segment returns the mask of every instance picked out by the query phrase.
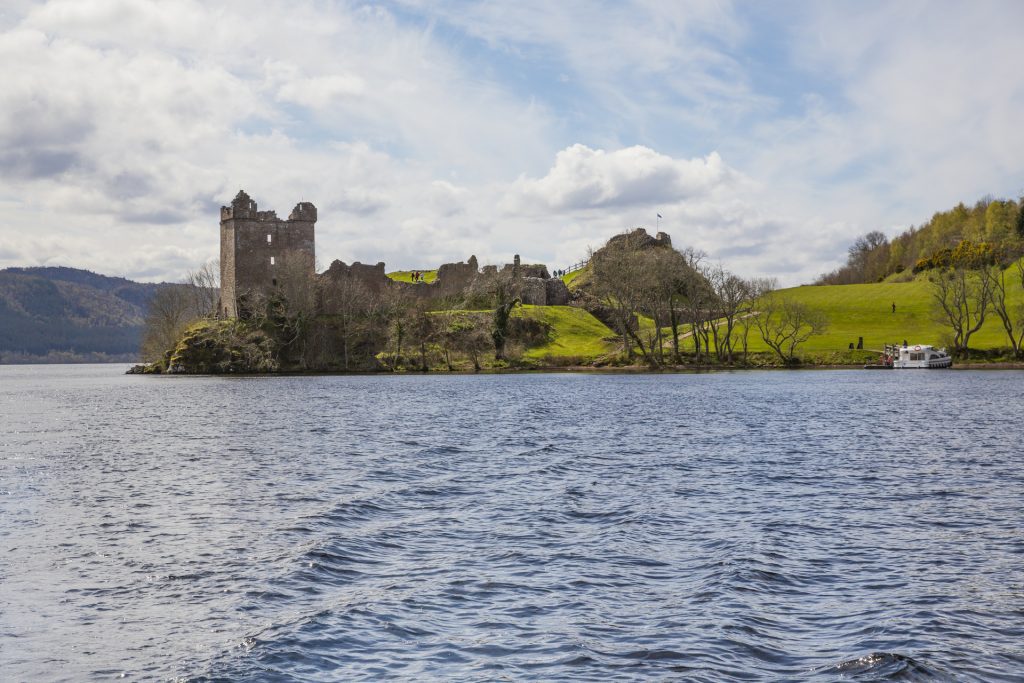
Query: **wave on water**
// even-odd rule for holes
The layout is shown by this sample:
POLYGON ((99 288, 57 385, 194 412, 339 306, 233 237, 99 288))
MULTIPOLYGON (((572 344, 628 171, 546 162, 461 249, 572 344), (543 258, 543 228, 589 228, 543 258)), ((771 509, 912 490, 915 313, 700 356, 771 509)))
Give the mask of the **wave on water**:
POLYGON ((874 681, 883 680, 931 683, 957 680, 952 676, 905 655, 886 652, 874 652, 855 659, 851 659, 832 666, 819 669, 814 673, 824 677, 835 677, 841 680, 864 681, 874 681))

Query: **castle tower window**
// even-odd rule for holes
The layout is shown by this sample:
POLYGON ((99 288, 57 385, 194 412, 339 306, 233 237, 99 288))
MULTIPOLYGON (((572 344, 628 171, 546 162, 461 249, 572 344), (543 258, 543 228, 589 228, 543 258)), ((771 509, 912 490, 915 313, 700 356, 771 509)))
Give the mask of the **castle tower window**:
POLYGON ((272 242, 272 236, 271 234, 267 234, 266 238, 267 242, 267 244, 271 244, 272 242))
POLYGON ((275 265, 275 258, 276 257, 272 256, 270 258, 270 264, 271 266, 275 265))

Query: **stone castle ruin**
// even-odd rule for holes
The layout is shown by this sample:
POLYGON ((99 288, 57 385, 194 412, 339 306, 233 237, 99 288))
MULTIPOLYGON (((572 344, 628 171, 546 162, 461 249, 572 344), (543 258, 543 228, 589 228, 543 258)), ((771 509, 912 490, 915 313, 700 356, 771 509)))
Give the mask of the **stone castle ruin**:
POLYGON ((230 206, 221 207, 220 236, 221 292, 220 313, 227 318, 239 317, 239 300, 255 293, 266 293, 277 287, 285 269, 312 280, 315 276, 315 224, 317 220, 317 208, 310 202, 301 202, 295 206, 287 220, 279 219, 275 211, 259 211, 256 203, 243 191, 239 191, 230 206))
MULTIPOLYGON (((498 272, 497 266, 485 266, 482 272, 474 255, 466 262, 444 264, 439 267, 436 280, 430 284, 397 282, 387 276, 383 262, 372 265, 355 262, 350 265, 336 259, 321 276, 315 272, 315 227, 318 209, 310 202, 299 202, 286 220, 279 219, 275 211, 259 211, 256 203, 243 191, 239 191, 229 206, 221 207, 220 235, 221 245, 221 293, 220 314, 226 318, 238 318, 245 301, 267 296, 288 278, 300 277, 310 282, 319 277, 334 281, 344 278, 353 278, 370 291, 378 294, 389 288, 402 287, 414 295, 432 299, 460 296, 468 289, 478 275, 498 272)), ((567 305, 571 294, 561 279, 551 277, 546 266, 539 264, 521 264, 518 254, 512 264, 505 265, 500 271, 512 274, 522 303, 538 305, 567 305)))

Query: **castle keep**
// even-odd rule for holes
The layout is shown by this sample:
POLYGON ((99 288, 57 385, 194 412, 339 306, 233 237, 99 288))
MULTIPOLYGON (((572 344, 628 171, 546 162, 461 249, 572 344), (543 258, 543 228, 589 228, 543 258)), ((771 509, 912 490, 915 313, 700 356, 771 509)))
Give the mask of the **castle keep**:
POLYGON ((312 203, 302 202, 296 205, 286 221, 278 218, 275 211, 259 211, 256 203, 243 191, 239 191, 230 206, 221 207, 220 234, 221 294, 220 314, 227 318, 238 317, 240 300, 271 291, 283 277, 303 277, 312 280, 315 276, 315 252, 314 227, 317 220, 317 209, 312 203))

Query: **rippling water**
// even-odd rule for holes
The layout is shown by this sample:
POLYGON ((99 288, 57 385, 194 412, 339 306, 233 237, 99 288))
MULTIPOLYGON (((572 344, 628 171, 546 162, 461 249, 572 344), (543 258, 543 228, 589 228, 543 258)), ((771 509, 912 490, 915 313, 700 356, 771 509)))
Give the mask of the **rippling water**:
POLYGON ((121 376, 122 367, 1 366, 0 379, 0 679, 346 680, 392 678, 424 680, 639 680, 1021 680, 1024 675, 1024 374, 1016 372, 753 372, 654 376, 580 375, 377 377, 180 378, 121 376))

